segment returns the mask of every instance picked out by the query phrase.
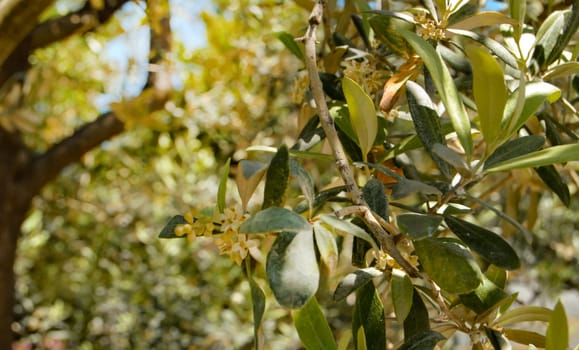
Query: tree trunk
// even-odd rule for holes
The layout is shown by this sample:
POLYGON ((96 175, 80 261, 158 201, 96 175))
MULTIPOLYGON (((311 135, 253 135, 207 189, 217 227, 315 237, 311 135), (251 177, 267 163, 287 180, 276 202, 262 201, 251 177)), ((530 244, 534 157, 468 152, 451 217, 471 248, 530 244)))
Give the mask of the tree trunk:
POLYGON ((11 326, 13 321, 14 289, 15 284, 14 271, 14 265, 18 238, 21 226, 31 205, 35 190, 28 186, 23 180, 23 170, 26 166, 30 158, 30 153, 17 135, 9 133, 0 128, 0 252, 0 349, 10 349, 13 337, 11 326))

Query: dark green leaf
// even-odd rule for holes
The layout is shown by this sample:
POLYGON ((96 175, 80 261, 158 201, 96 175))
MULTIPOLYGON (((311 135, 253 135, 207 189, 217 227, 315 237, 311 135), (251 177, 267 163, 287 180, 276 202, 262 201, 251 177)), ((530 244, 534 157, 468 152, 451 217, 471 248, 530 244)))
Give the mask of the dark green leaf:
POLYGON ((414 245, 421 264, 425 271, 442 289, 451 293, 467 293, 476 289, 482 281, 483 275, 475 260, 468 250, 459 243, 445 239, 435 238, 426 238, 414 241, 414 245))
POLYGON ((398 350, 433 350, 437 343, 446 338, 439 333, 434 331, 429 330, 415 335, 406 341, 398 350))
POLYGON ((300 133, 296 142, 291 148, 292 151, 307 151, 320 142, 325 138, 325 134, 322 128, 318 126, 319 122, 319 117, 316 115, 309 120, 300 133))
POLYGON ((404 332, 404 338, 406 342, 410 341, 415 335, 421 334, 430 330, 430 322, 427 308, 418 291, 414 290, 412 296, 412 304, 409 312, 403 324, 404 332))
POLYGON ((411 238, 415 239, 419 239, 430 236, 436 231, 443 219, 441 216, 417 214, 411 213, 407 214, 402 214, 397 216, 397 222, 402 232, 408 234, 411 238))
POLYGON ((372 210, 386 220, 388 220, 388 201, 385 190, 384 185, 380 181, 375 178, 371 178, 366 184, 363 188, 363 198, 368 204, 371 210, 372 210))
POLYGON ((441 191, 437 189, 437 188, 416 180, 410 180, 405 178, 401 178, 392 188, 391 197, 394 199, 398 199, 403 198, 412 194, 421 193, 427 195, 442 195, 441 191))
POLYGON ((312 178, 308 172, 295 160, 291 159, 290 162, 290 171, 291 175, 296 177, 301 190, 309 205, 310 209, 312 209, 315 195, 314 182, 312 178))
POLYGON ((352 331, 354 335, 354 344, 358 345, 357 337, 359 328, 363 327, 366 340, 366 345, 368 350, 382 350, 386 349, 386 333, 384 309, 380 298, 372 281, 369 281, 357 290, 356 301, 352 323, 352 331))
POLYGON ((503 238, 491 231, 452 216, 446 216, 445 221, 452 232, 457 236, 468 246, 486 260, 495 265, 511 271, 520 267, 520 261, 515 251, 503 238))
POLYGON ((545 142, 544 137, 537 135, 531 135, 518 138, 505 143, 499 147, 489 156, 484 165, 484 169, 485 169, 501 162, 539 150, 545 142))
POLYGON ((284 208, 272 207, 258 212, 242 223, 239 229, 240 233, 246 234, 255 233, 265 233, 285 231, 298 232, 310 227, 309 223, 305 218, 294 212, 284 208))
POLYGON ((276 37, 281 41, 288 50, 298 58, 303 61, 304 60, 304 56, 302 51, 300 47, 292 35, 286 32, 278 32, 277 34, 276 32, 276 37))
POLYGON ((511 345, 501 332, 498 331, 488 327, 485 327, 485 332, 492 345, 495 350, 508 350, 513 349, 511 345))
POLYGON ((558 196, 565 206, 569 207, 571 199, 569 189, 567 185, 563 180, 559 173, 553 165, 539 167, 534 169, 540 177, 545 184, 558 196))
POLYGON ((461 156, 457 153, 448 147, 444 145, 439 143, 435 143, 432 147, 432 152, 446 162, 451 165, 456 169, 460 171, 469 171, 469 166, 461 156))
POLYGON ((404 39, 400 35, 397 31, 397 29, 393 27, 392 23, 395 19, 389 16, 385 15, 375 15, 368 19, 370 25, 374 31, 377 40, 384 44, 391 50, 396 53, 400 55, 408 55, 409 49, 404 39))
POLYGON ((423 90, 421 86, 411 81, 406 82, 408 104, 412 119, 417 133, 428 154, 430 155, 441 171, 448 178, 451 174, 451 170, 447 163, 442 160, 439 156, 433 153, 432 147, 436 144, 445 144, 445 138, 443 134, 439 116, 434 109, 433 103, 427 93, 423 90))
POLYGON ((263 349, 262 320, 265 309, 265 295, 263 291, 260 286, 256 283, 254 279, 250 275, 249 279, 251 294, 251 299, 253 310, 254 332, 254 343, 255 349, 263 349))
POLYGON ((299 309, 293 312, 294 324, 300 338, 300 339, 307 350, 334 350, 338 348, 329 325, 319 304, 315 296, 313 296, 299 309))
POLYGON ((266 268, 267 279, 276 299, 282 306, 290 308, 298 308, 302 306, 314 295, 318 288, 319 280, 319 274, 314 245, 313 233, 311 229, 306 229, 297 233, 293 232, 281 232, 275 240, 267 257, 266 268))
POLYGON ((172 217, 162 230, 158 237, 161 238, 183 238, 187 236, 177 236, 174 231, 176 227, 180 225, 187 224, 187 222, 182 215, 177 215, 173 217, 172 217))
POLYGON ((289 181, 290 170, 289 169, 289 151, 286 145, 282 145, 272 159, 267 172, 264 193, 264 197, 262 209, 282 206, 289 181))
POLYGON ((326 94, 333 100, 345 102, 346 100, 342 88, 342 82, 338 77, 333 74, 328 73, 324 72, 320 72, 319 75, 322 82, 323 89, 326 94))
POLYGON ((490 308, 496 305, 500 301, 509 295, 491 281, 485 277, 480 285, 473 291, 469 293, 460 295, 460 301, 465 305, 478 314, 481 314, 485 312, 490 308))
POLYGON ((363 268, 367 267, 368 265, 366 257, 368 250, 372 249, 372 246, 366 241, 357 237, 354 237, 352 248, 352 265, 356 267, 363 268))
POLYGON ((371 267, 358 270, 348 274, 339 282, 333 295, 334 301, 341 301, 364 284, 374 278, 382 275, 383 274, 380 270, 371 267))
POLYGON ((403 324, 410 312, 413 302, 414 289, 411 281, 407 274, 395 268, 392 273, 390 288, 391 287, 392 300, 396 317, 399 323, 403 324))

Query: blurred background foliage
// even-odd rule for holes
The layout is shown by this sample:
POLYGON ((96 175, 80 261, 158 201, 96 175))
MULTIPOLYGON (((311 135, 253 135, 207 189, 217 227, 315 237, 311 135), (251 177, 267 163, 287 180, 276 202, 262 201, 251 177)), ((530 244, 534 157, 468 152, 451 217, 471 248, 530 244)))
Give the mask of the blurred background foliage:
MULTIPOLYGON (((308 1, 240 0, 193 1, 175 0, 171 2, 175 39, 170 57, 175 89, 164 110, 143 121, 136 115, 127 131, 84 156, 82 163, 67 168, 56 181, 43 189, 24 225, 17 260, 17 349, 214 349, 251 348, 253 334, 248 286, 241 269, 227 258, 219 256, 215 246, 200 239, 192 243, 185 240, 160 241, 156 236, 169 217, 203 203, 214 203, 220 167, 228 157, 243 158, 245 148, 253 144, 272 145, 291 138, 297 126, 298 108, 291 100, 291 85, 302 64, 290 54, 276 37, 276 33, 284 30, 296 36, 302 35, 309 12, 298 5, 308 1), (204 23, 206 32, 188 31, 188 25, 176 30, 178 21, 204 23), (201 14, 193 3, 206 9, 201 14)), ((33 66, 26 79, 26 101, 18 129, 29 130, 27 142, 40 150, 64 137, 114 102, 135 96, 144 83, 147 66, 148 42, 143 2, 135 1, 128 4, 96 32, 69 39, 36 52, 31 60, 33 66)), ((535 188, 540 214, 534 229, 537 245, 528 248, 525 256, 527 270, 520 272, 520 281, 534 281, 538 294, 545 293, 551 296, 579 286, 577 264, 579 246, 576 197, 568 210, 550 194, 541 195, 535 188)), ((286 311, 276 308, 271 298, 264 327, 269 348, 300 348, 286 311)), ((79 0, 58 0, 46 17, 69 12, 85 4, 79 0)), ((533 197, 521 189, 520 202, 525 209, 533 197)), ((504 193, 493 201, 502 204, 504 193)))

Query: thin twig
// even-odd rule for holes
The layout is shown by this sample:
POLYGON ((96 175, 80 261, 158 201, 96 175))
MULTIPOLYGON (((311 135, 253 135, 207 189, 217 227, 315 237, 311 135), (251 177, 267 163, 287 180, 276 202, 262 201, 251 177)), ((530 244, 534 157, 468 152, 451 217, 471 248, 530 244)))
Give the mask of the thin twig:
POLYGON ((354 180, 354 176, 346 155, 335 128, 334 122, 330 115, 326 101, 322 83, 319 77, 319 73, 317 63, 316 40, 316 35, 318 27, 323 23, 324 11, 326 0, 317 0, 313 8, 309 18, 306 34, 298 40, 303 41, 305 46, 305 61, 309 76, 311 89, 320 119, 323 128, 328 142, 333 152, 337 168, 346 186, 346 190, 353 204, 359 208, 358 213, 375 236, 379 239, 383 250, 393 258, 411 277, 418 277, 418 271, 406 260, 403 257, 396 247, 392 237, 386 231, 378 221, 376 217, 369 208, 363 198, 362 193, 354 180))

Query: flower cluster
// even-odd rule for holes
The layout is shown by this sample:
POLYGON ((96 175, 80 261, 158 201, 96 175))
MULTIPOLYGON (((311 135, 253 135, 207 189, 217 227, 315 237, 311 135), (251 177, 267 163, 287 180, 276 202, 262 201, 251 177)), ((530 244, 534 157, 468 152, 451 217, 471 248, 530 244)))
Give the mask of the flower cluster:
POLYGON ((184 217, 187 223, 176 227, 174 232, 178 236, 182 236, 186 235, 190 241, 194 240, 197 236, 203 236, 207 238, 212 238, 214 243, 219 248, 220 254, 226 254, 239 265, 247 257, 248 253, 258 259, 262 256, 259 247, 259 239, 250 239, 248 234, 239 234, 239 226, 247 219, 248 215, 239 208, 227 208, 221 213, 216 210, 199 210, 195 208, 185 214, 184 217))
MULTIPOLYGON (((411 254, 414 249, 410 239, 404 238, 397 243, 397 247, 404 259, 413 267, 417 268, 419 264, 418 257, 411 254)), ((382 250, 373 253, 376 264, 377 269, 384 270, 388 267, 401 269, 401 267, 391 256, 384 252, 382 250)))
POLYGON ((436 41, 445 40, 446 38, 445 30, 438 25, 433 19, 427 17, 425 13, 421 13, 414 17, 416 23, 419 27, 419 33, 423 38, 427 40, 432 39, 436 41))
POLYGON ((345 62, 344 75, 358 83, 368 95, 373 96, 380 90, 383 88, 386 77, 385 72, 376 68, 371 57, 370 57, 361 61, 351 60, 345 62))

